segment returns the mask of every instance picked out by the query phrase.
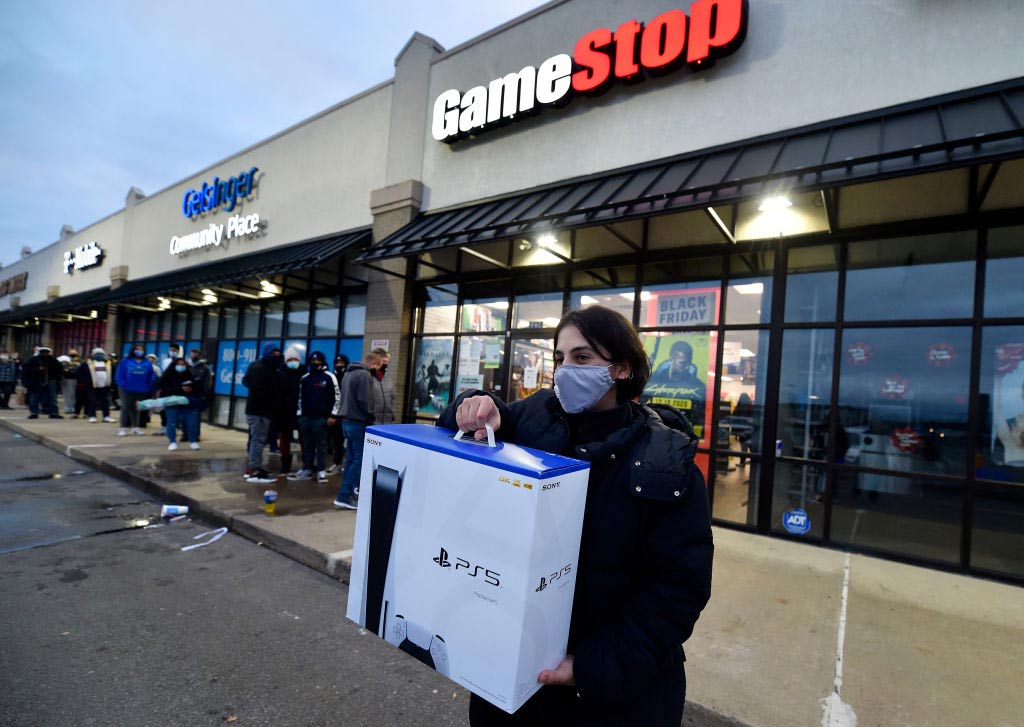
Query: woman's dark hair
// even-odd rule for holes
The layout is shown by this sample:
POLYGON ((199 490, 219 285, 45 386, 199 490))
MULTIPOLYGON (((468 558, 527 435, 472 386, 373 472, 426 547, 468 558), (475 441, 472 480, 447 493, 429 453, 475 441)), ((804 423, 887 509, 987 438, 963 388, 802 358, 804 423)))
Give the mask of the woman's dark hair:
POLYGON ((556 343, 563 328, 570 325, 576 327, 589 345, 603 356, 606 351, 611 363, 630 363, 631 377, 625 380, 616 380, 617 400, 621 403, 639 396, 643 391, 650 376, 650 363, 639 336, 630 321, 614 310, 600 306, 593 305, 581 309, 570 311, 563 316, 555 331, 556 343))

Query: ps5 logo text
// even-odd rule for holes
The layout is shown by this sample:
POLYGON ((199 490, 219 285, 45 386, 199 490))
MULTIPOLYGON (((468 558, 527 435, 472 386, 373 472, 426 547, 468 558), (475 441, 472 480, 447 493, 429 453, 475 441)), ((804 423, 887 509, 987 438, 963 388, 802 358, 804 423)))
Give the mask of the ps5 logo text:
MULTIPOLYGON (((484 582, 495 587, 500 587, 500 573, 497 572, 480 565, 475 565, 463 558, 455 556, 455 572, 462 570, 470 577, 477 578, 482 574, 484 582)), ((441 547, 438 555, 431 559, 437 565, 443 568, 450 568, 452 564, 449 559, 449 555, 446 549, 441 547)))

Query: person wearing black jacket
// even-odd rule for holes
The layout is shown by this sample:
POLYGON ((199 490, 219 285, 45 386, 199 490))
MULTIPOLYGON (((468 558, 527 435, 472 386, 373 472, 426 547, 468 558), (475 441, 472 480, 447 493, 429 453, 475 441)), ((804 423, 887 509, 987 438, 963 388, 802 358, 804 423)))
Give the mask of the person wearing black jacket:
POLYGON ((56 392, 58 384, 63 380, 64 374, 63 367, 52 354, 52 349, 46 346, 40 346, 36 355, 32 356, 24 365, 22 372, 22 380, 29 394, 28 399, 30 412, 29 419, 37 419, 40 410, 44 410, 51 419, 64 419, 58 412, 56 392))
POLYGON ((201 349, 195 348, 189 352, 189 365, 193 376, 193 380, 198 382, 202 388, 204 404, 203 408, 199 411, 196 425, 197 439, 201 441, 201 423, 203 415, 213 401, 213 375, 201 349))
POLYGON ((324 354, 315 350, 309 357, 309 370, 300 380, 297 409, 299 430, 302 443, 303 468, 288 479, 293 480, 310 480, 316 472, 317 482, 322 484, 327 482, 325 455, 326 442, 325 437, 327 427, 335 423, 340 415, 341 395, 337 379, 329 369, 324 354))
POLYGON ((185 359, 179 356, 169 365, 157 382, 157 397, 182 396, 188 399, 188 404, 166 407, 166 434, 169 440, 168 451, 178 450, 177 437, 177 430, 180 422, 182 424, 192 450, 199 450, 197 421, 200 411, 205 404, 201 382, 195 381, 185 359))
POLYGON ((281 348, 277 345, 268 343, 263 346, 260 358, 251 364, 241 382, 249 389, 245 410, 249 431, 247 466, 244 476, 246 481, 253 484, 270 483, 276 482, 276 477, 269 474, 263 466, 263 450, 266 446, 268 433, 274 413, 275 402, 279 396, 280 381, 277 374, 282 362, 281 348))
POLYGON ((467 392, 440 414, 438 425, 473 432, 477 439, 485 437, 484 424, 490 424, 500 439, 591 462, 567 656, 555 669, 542 671, 537 680, 546 686, 512 716, 473 695, 470 706, 471 725, 680 725, 686 696, 683 646, 710 597, 713 549, 706 485, 693 460, 697 438, 667 426, 654 411, 633 401, 643 390, 650 374, 648 359, 637 334, 625 317, 607 308, 592 306, 565 314, 555 333, 555 391, 545 390, 508 405, 486 391, 467 392))
POLYGON ((278 434, 278 445, 280 456, 280 474, 285 475, 290 474, 293 461, 293 456, 291 448, 294 431, 298 428, 297 412, 299 399, 299 382, 307 371, 301 363, 301 357, 298 349, 291 347, 285 351, 284 364, 278 371, 280 381, 273 420, 272 427, 278 434))
MULTIPOLYGON (((329 447, 333 462, 327 469, 328 474, 341 473, 345 451, 344 436, 340 416, 333 425, 328 426, 327 435, 329 447)), ((344 354, 339 354, 334 360, 334 373, 340 388, 343 392, 344 378, 350 362, 349 358, 344 354)))

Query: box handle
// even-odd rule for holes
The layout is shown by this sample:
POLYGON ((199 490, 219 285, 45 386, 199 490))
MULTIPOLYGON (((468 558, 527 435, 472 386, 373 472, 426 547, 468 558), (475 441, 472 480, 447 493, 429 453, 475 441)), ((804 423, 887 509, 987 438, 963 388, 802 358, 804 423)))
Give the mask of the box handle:
MULTIPOLYGON (((496 447, 495 436, 494 431, 491 425, 485 423, 485 427, 487 435, 487 442, 489 447, 496 447)), ((454 438, 455 440, 459 440, 463 439, 465 435, 470 434, 470 432, 460 430, 454 438)))

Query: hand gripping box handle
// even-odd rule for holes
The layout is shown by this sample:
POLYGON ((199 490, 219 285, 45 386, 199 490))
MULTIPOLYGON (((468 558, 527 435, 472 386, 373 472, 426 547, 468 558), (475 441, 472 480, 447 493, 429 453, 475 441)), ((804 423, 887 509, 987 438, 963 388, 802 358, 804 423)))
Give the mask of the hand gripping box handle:
MULTIPOLYGON (((487 435, 487 442, 489 447, 496 447, 495 434, 491 424, 486 424, 485 427, 487 435)), ((465 441, 465 436, 472 433, 468 430, 464 431, 460 430, 453 438, 457 441, 465 441)))

